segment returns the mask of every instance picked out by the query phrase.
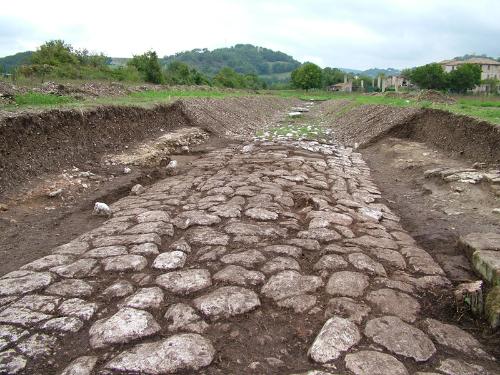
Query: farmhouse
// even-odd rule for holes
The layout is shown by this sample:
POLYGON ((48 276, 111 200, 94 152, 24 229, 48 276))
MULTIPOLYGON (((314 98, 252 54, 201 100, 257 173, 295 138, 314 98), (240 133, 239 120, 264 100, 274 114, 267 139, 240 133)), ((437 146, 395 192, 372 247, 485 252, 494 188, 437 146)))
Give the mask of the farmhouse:
MULTIPOLYGON (((481 81, 488 80, 500 80, 500 62, 489 58, 481 57, 475 57, 465 60, 445 60, 439 63, 444 69, 448 73, 454 70, 459 66, 466 63, 475 64, 480 65, 482 70, 481 77, 481 81)), ((480 84, 482 85, 476 87, 473 91, 479 93, 491 92, 491 83, 484 82, 480 84)))

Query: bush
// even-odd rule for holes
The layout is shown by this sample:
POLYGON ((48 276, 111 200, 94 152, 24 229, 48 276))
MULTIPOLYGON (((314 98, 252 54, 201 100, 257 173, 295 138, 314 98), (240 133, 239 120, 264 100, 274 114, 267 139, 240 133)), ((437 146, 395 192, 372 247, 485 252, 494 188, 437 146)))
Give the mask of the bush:
POLYGON ((322 71, 320 67, 310 62, 307 62, 292 72, 291 77, 292 82, 295 87, 303 89, 308 90, 312 88, 320 88, 322 84, 322 71))
POLYGON ((144 80, 147 82, 158 84, 164 83, 164 79, 158 57, 155 51, 148 51, 141 55, 134 55, 132 59, 126 63, 128 64, 126 65, 135 67, 143 76, 144 80))

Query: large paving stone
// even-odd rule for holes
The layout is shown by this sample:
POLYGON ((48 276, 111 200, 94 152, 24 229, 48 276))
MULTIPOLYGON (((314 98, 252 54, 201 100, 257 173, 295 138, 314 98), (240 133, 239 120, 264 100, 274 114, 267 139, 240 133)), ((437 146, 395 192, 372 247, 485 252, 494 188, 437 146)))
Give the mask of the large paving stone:
POLYGON ((335 224, 345 226, 350 226, 353 222, 352 217, 348 215, 334 212, 320 211, 312 211, 307 214, 307 219, 310 220, 309 225, 309 229, 320 228, 335 224))
POLYGON ((439 344, 455 350, 467 355, 469 355, 492 359, 482 348, 480 343, 471 335, 458 327, 453 325, 440 322, 434 319, 428 318, 423 321, 423 325, 427 333, 439 344))
POLYGON ((367 317, 371 310, 369 306, 362 302, 357 301, 351 298, 345 297, 339 297, 330 299, 326 307, 325 312, 325 317, 329 318, 336 315, 347 319, 359 324, 361 323, 363 319, 367 317))
POLYGON ((326 291, 328 294, 340 296, 357 297, 363 295, 364 291, 369 285, 369 277, 363 274, 358 272, 346 271, 340 271, 332 274, 329 279, 326 286, 326 291))
POLYGON ((125 299, 121 305, 123 306, 140 309, 157 309, 161 307, 164 301, 164 294, 162 290, 158 287, 141 288, 135 293, 125 299))
POLYGON ((243 267, 236 265, 229 265, 215 274, 213 277, 214 280, 227 283, 245 286, 251 285, 255 286, 260 284, 264 282, 265 278, 264 274, 261 272, 248 270, 243 267))
POLYGON ((40 290, 50 285, 54 280, 52 273, 44 272, 20 271, 19 275, 11 273, 6 275, 0 279, 0 295, 8 295, 25 294, 40 290), (9 275, 18 276, 19 277, 9 277, 9 275))
POLYGON ((79 298, 73 298, 65 301, 59 306, 58 310, 61 314, 69 316, 77 317, 82 320, 86 321, 91 319, 97 311, 100 306, 96 303, 92 302, 88 302, 79 298))
POLYGON ((342 239, 342 236, 333 229, 325 228, 314 228, 306 231, 301 231, 297 233, 297 237, 302 239, 306 239, 315 240, 321 243, 328 243, 334 241, 338 241, 342 239))
POLYGON ((4 349, 10 345, 25 337, 29 335, 29 331, 22 328, 17 327, 9 325, 5 325, 1 324, 0 327, 0 351, 4 349))
POLYGON ((300 271, 300 265, 294 258, 288 257, 279 256, 274 258, 267 262, 262 266, 261 271, 266 274, 270 274, 285 270, 293 270, 300 271))
POLYGON ((98 357, 94 356, 82 356, 72 361, 59 375, 91 375, 94 368, 97 362, 98 357))
POLYGON ((208 328, 208 324, 204 321, 201 318, 196 312, 194 308, 185 304, 181 303, 177 303, 170 306, 164 316, 164 317, 169 323, 168 330, 174 332, 182 330, 185 331, 197 333, 202 333, 208 328))
POLYGON ((152 210, 154 211, 149 211, 139 214, 136 219, 138 223, 153 222, 161 221, 166 222, 170 222, 170 217, 167 212, 158 210, 152 210))
POLYGON ((47 314, 51 314, 55 312, 57 307, 61 301, 61 297, 48 296, 35 294, 31 294, 23 297, 17 301, 9 305, 10 308, 26 308, 35 311, 42 312, 47 314))
POLYGON ((459 243, 468 256, 471 259, 475 251, 481 250, 485 250, 500 251, 500 233, 472 233, 460 237, 459 243))
POLYGON ((365 350, 354 353, 347 354, 345 358, 346 368, 351 371, 356 375, 408 375, 409 373, 403 364, 395 358, 387 354, 375 351, 365 350))
POLYGON ((337 317, 332 317, 325 323, 320 332, 314 341, 308 352, 309 357, 314 361, 320 363, 326 363, 337 359, 345 352, 355 345, 361 340, 361 336, 357 327, 353 322, 343 318, 337 317))
POLYGON ((269 224, 250 224, 238 222, 228 224, 225 228, 226 233, 236 235, 253 236, 257 236, 273 238, 282 238, 286 237, 287 233, 287 229, 276 226, 269 224))
POLYGON ((50 286, 44 291, 49 294, 67 297, 83 297, 90 296, 93 292, 93 287, 85 281, 77 279, 67 279, 55 283, 50 286))
POLYGON ((186 229, 192 226, 197 225, 204 226, 208 226, 220 223, 221 219, 216 215, 212 215, 200 210, 196 210, 194 211, 185 211, 176 216, 173 221, 173 224, 177 227, 181 229, 186 229))
POLYGON ((72 263, 75 259, 75 255, 56 254, 52 254, 38 259, 25 265, 20 268, 22 270, 41 271, 46 270, 50 268, 67 264, 72 263))
POLYGON ((286 255, 291 257, 296 258, 300 257, 302 255, 302 251, 299 247, 288 245, 269 245, 271 246, 266 246, 262 248, 262 251, 266 252, 270 252, 276 254, 282 255, 286 255))
POLYGON ((19 325, 26 327, 33 326, 45 320, 52 318, 52 316, 48 314, 43 313, 30 310, 29 309, 20 307, 20 308, 7 307, 7 308, 0 312, 0 323, 14 324, 19 325))
POLYGON ((173 251, 162 253, 156 257, 152 265, 153 268, 165 270, 171 270, 180 268, 184 267, 187 257, 186 253, 179 251, 173 251))
POLYGON ((129 281, 125 280, 119 280, 114 283, 105 289, 102 294, 106 297, 109 298, 118 298, 127 296, 133 293, 134 291, 134 287, 129 281))
POLYGON ((69 278, 83 278, 89 276, 94 268, 98 263, 98 261, 94 259, 88 258, 90 259, 80 259, 70 264, 66 265, 57 266, 49 269, 53 272, 62 277, 69 278))
POLYGON ((174 232, 174 229, 172 224, 161 221, 155 222, 146 222, 138 224, 126 230, 123 234, 156 234, 162 236, 164 235, 173 236, 174 232))
POLYGON ((318 271, 323 270, 339 270, 347 267, 348 263, 339 255, 333 254, 325 254, 314 264, 313 269, 318 271))
POLYGON ((96 321, 89 330, 90 344, 93 348, 100 348, 116 344, 125 344, 137 339, 147 337, 153 335, 158 332, 161 328, 151 314, 145 311, 126 307, 121 309, 111 317, 96 321))
POLYGON ((154 233, 148 233, 146 234, 134 234, 115 236, 111 236, 94 239, 93 242, 94 247, 103 247, 119 245, 132 245, 146 243, 154 243, 160 246, 161 244, 161 238, 158 234, 154 233))
POLYGON ((399 318, 394 316, 385 316, 385 317, 373 319, 367 322, 364 333, 376 343, 383 346, 390 351, 395 354, 411 358, 418 362, 426 361, 432 357, 437 350, 431 340, 421 331, 415 327, 406 323, 399 318))
POLYGON ((121 246, 115 246, 99 247, 88 251, 83 255, 84 257, 95 258, 104 258, 121 255, 125 255, 128 253, 126 248, 127 247, 119 245, 121 246))
POLYGON ((186 234, 186 239, 190 244, 199 245, 217 245, 226 246, 229 241, 229 236, 225 234, 208 227, 193 227, 188 230, 186 234))
POLYGON ((278 306, 285 308, 293 309, 295 313, 303 313, 311 309, 315 305, 317 301, 317 297, 312 295, 303 294, 282 299, 277 302, 278 306))
POLYGON ((324 284, 321 278, 316 276, 302 276, 299 272, 291 270, 286 270, 272 276, 262 288, 261 290, 261 294, 276 301, 290 297, 316 291, 320 287, 324 284))
POLYGON ((48 357, 52 355, 56 346, 58 340, 56 336, 39 333, 35 333, 29 337, 25 340, 17 344, 17 348, 24 354, 29 357, 35 360, 44 357, 48 357))
POLYGON ((263 221, 272 221, 278 219, 279 215, 275 212, 267 210, 263 208, 251 208, 245 211, 245 215, 253 219, 263 221))
POLYGON ((205 269, 189 269, 187 270, 170 272, 157 277, 155 283, 170 292, 182 295, 187 295, 206 288, 212 285, 211 276, 209 271, 205 269))
POLYGON ((193 302, 194 306, 205 315, 213 319, 225 318, 236 315, 242 314, 250 311, 261 305, 260 304, 260 300, 256 293, 248 289, 236 286, 229 286, 225 287, 222 287, 206 295, 196 298, 193 302))
POLYGON ((159 341, 137 345, 131 349, 125 351, 114 358, 105 365, 106 369, 125 372, 129 372, 152 375, 157 375, 175 373, 183 371, 187 372, 194 371, 207 366, 212 362, 215 354, 215 350, 209 340, 198 334, 179 334, 159 341))
POLYGON ((83 327, 84 323, 79 319, 75 317, 61 317, 57 318, 51 319, 40 325, 40 329, 51 332, 62 333, 75 333, 79 331, 83 327))
POLYGON ((381 263, 375 261, 365 254, 361 253, 352 253, 347 256, 350 263, 357 269, 363 272, 366 272, 373 275, 381 276, 386 277, 387 275, 385 269, 381 263))
POLYGON ((131 254, 133 255, 124 255, 107 258, 103 259, 102 261, 103 270, 107 272, 114 272, 137 271, 141 271, 147 266, 148 262, 146 258, 140 255, 131 254))
POLYGON ((482 278, 488 282, 493 285, 500 285, 500 251, 486 250, 475 251, 472 257, 472 262, 473 268, 482 278))
POLYGON ((448 359, 442 360, 437 368, 441 373, 448 375, 489 375, 491 374, 481 366, 476 364, 469 363, 459 359, 452 359, 448 359))
POLYGON ((381 238, 365 235, 358 238, 350 239, 346 242, 353 244, 366 248, 373 248, 373 247, 390 249, 393 250, 397 250, 398 246, 396 242, 390 239, 386 238, 381 238))
POLYGON ((251 268, 258 264, 263 262, 267 260, 265 256, 261 252, 257 250, 248 250, 240 252, 224 255, 220 260, 226 264, 237 264, 249 268, 251 268))
POLYGON ((366 299, 369 302, 378 310, 383 314, 388 314, 398 316, 403 320, 409 322, 413 322, 415 321, 420 310, 420 304, 416 299, 405 293, 393 290, 394 289, 378 289, 367 294, 366 299))

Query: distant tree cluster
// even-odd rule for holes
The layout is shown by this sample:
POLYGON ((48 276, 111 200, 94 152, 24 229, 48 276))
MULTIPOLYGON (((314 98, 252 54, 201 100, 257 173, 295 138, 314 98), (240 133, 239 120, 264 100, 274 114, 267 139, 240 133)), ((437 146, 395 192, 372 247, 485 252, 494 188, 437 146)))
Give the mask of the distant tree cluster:
POLYGON ((477 64, 469 64, 467 63, 459 65, 449 73, 445 71, 441 65, 437 63, 433 63, 411 69, 403 70, 402 75, 410 80, 421 88, 426 89, 445 90, 458 93, 463 93, 470 89, 472 89, 481 83, 481 66, 477 64))

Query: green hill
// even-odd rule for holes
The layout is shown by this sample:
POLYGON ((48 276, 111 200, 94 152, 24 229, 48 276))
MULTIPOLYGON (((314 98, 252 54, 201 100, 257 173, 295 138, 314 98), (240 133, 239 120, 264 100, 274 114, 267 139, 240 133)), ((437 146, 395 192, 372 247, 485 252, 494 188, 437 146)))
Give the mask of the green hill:
POLYGON ((21 65, 29 63, 31 56, 33 52, 31 51, 27 51, 23 52, 17 53, 16 54, 0 58, 0 72, 11 72, 15 68, 21 65))
POLYGON ((293 58, 282 52, 272 50, 247 44, 238 44, 232 47, 215 49, 211 51, 207 49, 195 49, 191 51, 180 52, 174 55, 164 57, 161 61, 166 65, 174 61, 180 61, 196 69, 209 76, 214 76, 222 67, 229 67, 242 74, 255 74, 270 82, 275 82, 289 79, 290 73, 301 64, 293 58))

